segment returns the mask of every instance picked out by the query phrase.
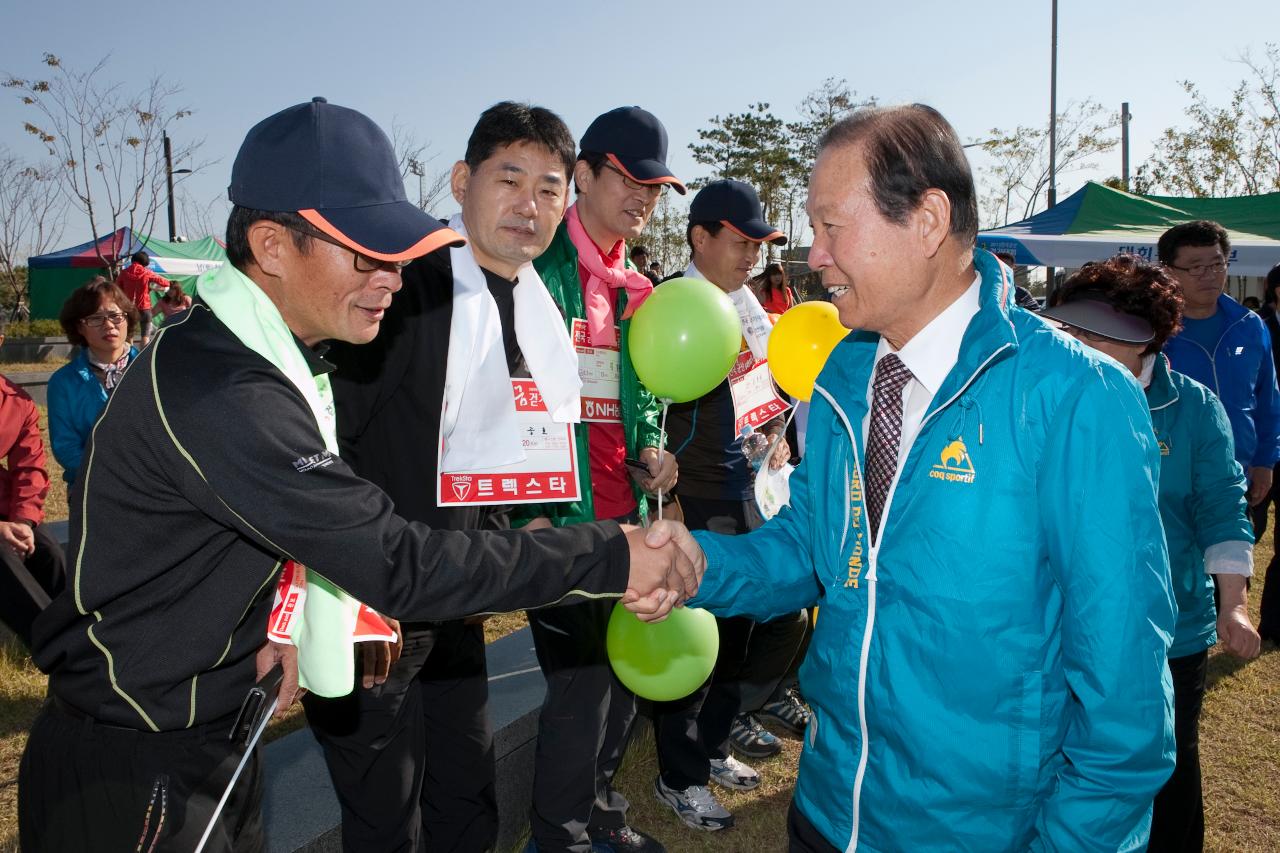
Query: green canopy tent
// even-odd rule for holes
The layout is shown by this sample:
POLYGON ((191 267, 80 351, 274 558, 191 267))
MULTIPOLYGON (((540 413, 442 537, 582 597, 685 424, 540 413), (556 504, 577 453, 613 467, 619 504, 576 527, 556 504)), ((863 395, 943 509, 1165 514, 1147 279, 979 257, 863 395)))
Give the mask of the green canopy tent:
POLYGON ((1103 260, 1119 253, 1135 254, 1152 261, 1156 260, 1156 244, 1161 234, 1172 226, 1192 220, 1206 219, 1218 222, 1228 231, 1232 244, 1230 274, 1237 276, 1264 276, 1280 259, 1280 193, 1228 198, 1185 198, 1135 195, 1091 182, 1053 208, 1019 222, 979 233, 978 246, 992 252, 1013 252, 1016 264, 1077 268, 1089 261, 1103 260))
POLYGON ((30 309, 32 318, 56 318, 68 295, 95 275, 107 273, 104 262, 124 264, 131 255, 139 251, 146 251, 150 257, 150 267, 167 278, 180 283, 188 294, 195 295, 197 277, 206 270, 221 266, 227 260, 223 245, 211 236, 192 242, 170 242, 133 233, 129 228, 123 228, 98 240, 28 259, 30 286, 30 309))

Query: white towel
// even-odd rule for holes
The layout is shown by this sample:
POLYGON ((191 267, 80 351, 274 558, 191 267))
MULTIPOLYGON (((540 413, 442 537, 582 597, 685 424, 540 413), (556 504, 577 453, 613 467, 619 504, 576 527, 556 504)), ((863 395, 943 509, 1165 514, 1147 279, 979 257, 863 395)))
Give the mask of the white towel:
MULTIPOLYGON (((444 441, 443 471, 482 470, 525 460, 519 433, 498 309, 469 245, 450 249, 454 291, 441 431, 444 441)), ((577 358, 561 314, 531 262, 519 268, 513 293, 515 333, 519 347, 554 421, 574 424, 580 420, 580 381, 577 358)), ((467 231, 459 213, 450 220, 449 226, 465 236, 467 231)))

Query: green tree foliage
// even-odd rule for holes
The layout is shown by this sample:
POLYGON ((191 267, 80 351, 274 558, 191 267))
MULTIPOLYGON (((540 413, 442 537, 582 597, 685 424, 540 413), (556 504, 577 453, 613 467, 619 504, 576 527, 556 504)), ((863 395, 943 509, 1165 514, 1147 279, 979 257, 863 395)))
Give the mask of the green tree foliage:
POLYGON ((830 77, 825 79, 821 85, 807 94, 798 106, 799 120, 788 124, 788 130, 792 138, 793 161, 798 170, 794 178, 802 185, 806 184, 817 153, 817 146, 823 134, 834 124, 857 110, 875 106, 878 100, 873 96, 860 100, 856 92, 850 89, 847 80, 830 77))
MULTIPOLYGON (((1049 128, 1047 123, 1041 127, 1018 126, 1010 130, 992 128, 983 141, 971 143, 968 147, 978 147, 990 157, 992 163, 979 169, 981 184, 980 210, 983 227, 996 227, 1028 217, 1047 206, 1046 192, 1049 184, 1049 128)), ((1057 117, 1057 155, 1056 172, 1059 182, 1063 176, 1095 165, 1090 158, 1112 150, 1120 143, 1114 134, 1119 125, 1119 115, 1106 112, 1101 105, 1091 100, 1069 104, 1057 117)))
MULTIPOLYGON (((819 87, 806 95, 797 108, 798 120, 787 122, 773 113, 768 102, 750 104, 744 112, 712 117, 707 128, 698 130, 700 142, 689 145, 695 161, 711 168, 711 174, 692 182, 694 189, 703 186, 710 180, 722 178, 737 179, 751 184, 759 194, 767 221, 776 224, 788 234, 789 242, 794 242, 803 218, 803 203, 818 141, 830 126, 856 109, 876 104, 875 98, 859 99, 844 79, 827 78, 819 87)), ((770 246, 768 251, 771 259, 775 250, 770 246)))
MULTIPOLYGON (((792 154, 791 140, 786 123, 771 112, 769 103, 761 102, 749 106, 745 112, 710 119, 710 128, 697 131, 702 142, 689 145, 696 162, 713 167, 713 178, 727 178, 741 180, 753 185, 759 194, 767 221, 775 215, 796 167, 792 154)), ((710 179, 700 179, 693 184, 700 187, 710 179)))
POLYGON ((1189 125, 1166 128, 1157 141, 1154 154, 1135 171, 1135 192, 1204 197, 1249 195, 1280 191, 1280 46, 1268 43, 1260 59, 1246 51, 1239 60, 1248 70, 1248 76, 1233 90, 1226 106, 1215 105, 1192 81, 1180 82, 1191 101, 1184 111, 1189 125))
POLYGON ((673 204, 671 192, 664 192, 639 239, 633 242, 649 248, 650 260, 661 264, 665 276, 683 270, 687 264, 689 252, 686 240, 687 210, 673 204))

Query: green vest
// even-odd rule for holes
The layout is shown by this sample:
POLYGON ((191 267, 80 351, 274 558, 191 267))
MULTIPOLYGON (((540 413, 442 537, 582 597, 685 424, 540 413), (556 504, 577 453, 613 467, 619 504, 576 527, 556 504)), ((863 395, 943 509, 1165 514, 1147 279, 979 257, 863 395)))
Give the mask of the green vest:
MULTIPOLYGON (((629 320, 621 320, 620 351, 621 355, 620 406, 626 451, 629 458, 636 458, 641 448, 662 446, 659 424, 660 405, 651 393, 641 385, 628 354, 629 320)), ((564 316, 567 330, 572 334, 572 320, 585 318, 584 300, 578 269, 578 253, 562 222, 549 247, 534 263, 548 290, 564 316)), ((574 428, 579 464, 579 482, 582 499, 576 502, 513 506, 512 521, 519 526, 537 516, 546 516, 557 526, 596 520, 592 496, 587 423, 578 423, 574 428)), ((631 481, 642 522, 647 516, 648 508, 645 494, 631 481)), ((619 290, 615 304, 615 317, 623 317, 627 303, 626 291, 619 290)))

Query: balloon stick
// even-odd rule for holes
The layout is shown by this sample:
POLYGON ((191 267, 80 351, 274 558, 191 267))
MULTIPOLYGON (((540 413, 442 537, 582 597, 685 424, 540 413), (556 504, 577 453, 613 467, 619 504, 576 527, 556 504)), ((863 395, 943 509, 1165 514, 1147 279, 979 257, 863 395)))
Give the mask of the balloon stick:
MULTIPOLYGON (((664 398, 662 401, 662 408, 658 454, 658 459, 659 469, 661 469, 665 453, 666 437, 666 432, 665 427, 668 409, 671 401, 664 398)), ((660 487, 657 492, 658 512, 658 520, 661 521, 663 517, 663 511, 662 490, 660 487)))

